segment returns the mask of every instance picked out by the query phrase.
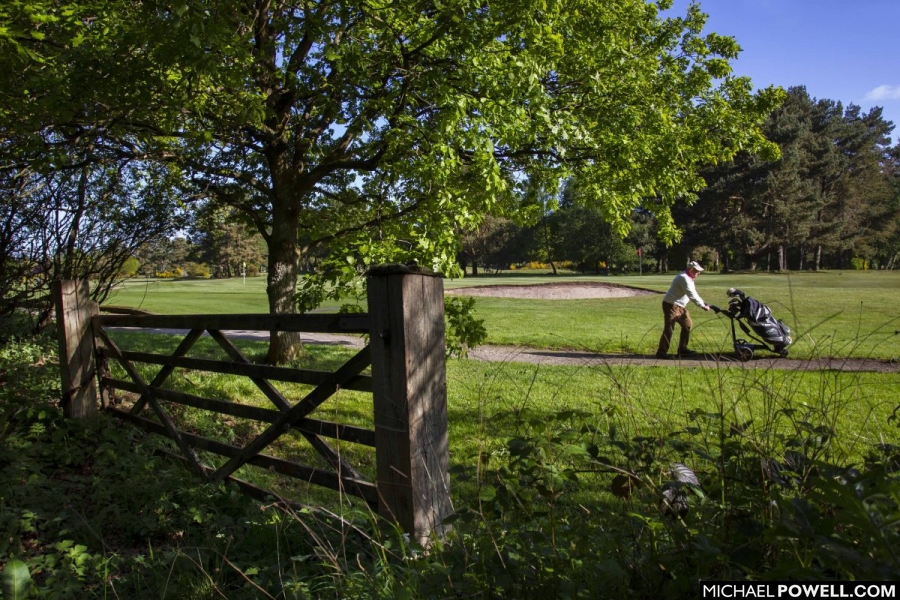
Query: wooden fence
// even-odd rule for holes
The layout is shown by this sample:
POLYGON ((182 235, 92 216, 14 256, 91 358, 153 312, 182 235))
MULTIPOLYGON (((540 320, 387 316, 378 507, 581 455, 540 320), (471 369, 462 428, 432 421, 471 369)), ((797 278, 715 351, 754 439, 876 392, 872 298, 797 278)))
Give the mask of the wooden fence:
POLYGON ((253 465, 359 497, 421 541, 442 529, 442 521, 451 511, 449 495, 447 409, 444 348, 443 284, 440 278, 396 265, 373 269, 368 276, 368 314, 338 315, 100 315, 97 305, 89 299, 87 282, 57 281, 53 291, 57 309, 64 413, 70 418, 83 418, 104 410, 152 432, 171 438, 180 450, 179 456, 198 476, 213 482, 230 481, 249 491, 264 492, 232 475, 243 465, 253 465), (333 373, 253 364, 222 331, 243 330, 369 334, 369 344, 333 373), (269 409, 213 398, 206 398, 162 387, 176 369, 199 370, 248 377, 275 406, 269 409), (180 430, 170 416, 172 403, 266 423, 264 429, 242 448, 180 430), (311 414, 341 388, 373 393, 373 430, 316 419, 311 414), (173 353, 169 356, 121 350, 106 330, 111 327, 166 328, 189 331, 173 353), (331 470, 312 467, 261 453, 287 432, 302 436, 329 463, 331 470), (341 440, 374 447, 376 481, 369 482, 328 440, 341 440), (205 333, 212 337, 231 359, 224 361, 188 357, 189 350, 205 333), (315 386, 300 400, 293 404, 270 382, 274 381, 300 383, 315 386), (115 390, 129 391, 140 397, 128 411, 109 402, 115 390), (129 379, 114 379, 100 365, 116 360, 129 379), (225 461, 216 468, 201 462, 197 449, 224 457, 225 461), (155 365, 161 367, 149 382, 142 377, 135 363, 155 365), (156 420, 140 415, 149 407, 156 420), (361 374, 371 364, 371 375, 361 374))

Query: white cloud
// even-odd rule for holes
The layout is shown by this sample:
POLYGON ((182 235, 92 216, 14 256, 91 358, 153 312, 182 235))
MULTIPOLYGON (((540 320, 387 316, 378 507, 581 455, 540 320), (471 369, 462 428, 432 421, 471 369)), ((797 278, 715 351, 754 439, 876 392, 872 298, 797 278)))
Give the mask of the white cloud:
POLYGON ((871 90, 865 95, 864 99, 877 101, 886 100, 895 100, 900 99, 900 85, 895 86, 887 85, 881 85, 871 90))

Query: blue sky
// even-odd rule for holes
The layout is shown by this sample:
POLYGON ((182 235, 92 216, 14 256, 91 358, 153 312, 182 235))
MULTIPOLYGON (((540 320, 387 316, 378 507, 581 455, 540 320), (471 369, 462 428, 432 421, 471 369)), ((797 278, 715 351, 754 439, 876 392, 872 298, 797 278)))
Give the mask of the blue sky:
MULTIPOLYGON (((875 106, 882 106, 884 118, 894 123, 893 141, 900 141, 900 0, 700 0, 702 12, 710 15, 704 30, 734 37, 744 50, 733 64, 735 74, 749 76, 758 89, 773 84, 786 88, 803 84, 811 96, 860 105, 866 111, 875 106)), ((679 16, 684 14, 689 0, 676 0, 673 9, 679 16)))

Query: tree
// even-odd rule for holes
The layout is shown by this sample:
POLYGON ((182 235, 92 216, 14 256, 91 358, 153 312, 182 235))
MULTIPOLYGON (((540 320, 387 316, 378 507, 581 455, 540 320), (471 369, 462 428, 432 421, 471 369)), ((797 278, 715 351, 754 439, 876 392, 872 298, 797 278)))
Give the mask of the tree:
POLYGON ((467 264, 471 264, 471 273, 473 277, 478 275, 478 267, 504 267, 509 265, 511 261, 507 258, 510 245, 517 236, 519 229, 513 222, 508 219, 488 215, 477 229, 464 234, 461 239, 460 263, 464 271, 467 264))
POLYGON ((96 153, 92 156, 72 155, 73 148, 66 146, 63 152, 54 155, 55 165, 51 170, 39 159, 21 154, 16 146, 5 146, 0 153, 0 286, 0 314, 6 314, 27 305, 36 316, 36 328, 41 329, 47 324, 52 311, 49 289, 51 281, 65 279, 85 279, 91 282, 91 297, 100 303, 107 298, 115 283, 130 275, 124 267, 141 244, 170 234, 180 226, 176 199, 171 196, 163 178, 158 178, 153 165, 122 161, 96 153))
POLYGON ((897 225, 897 213, 893 209, 893 192, 888 165, 890 134, 894 124, 883 120, 880 108, 876 108, 863 115, 859 106, 851 105, 836 119, 838 123, 834 146, 839 155, 841 168, 835 182, 835 192, 831 200, 823 209, 823 219, 832 225, 827 230, 828 236, 820 244, 834 253, 841 268, 849 267, 849 259, 855 256, 870 258, 874 255, 878 238, 891 232, 897 225))
MULTIPOLYGON (((456 274, 457 231, 475 227, 486 213, 532 210, 516 192, 520 182, 531 180, 550 186, 574 173, 592 190, 591 203, 620 234, 627 233, 630 213, 646 195, 654 195, 660 234, 669 241, 679 235, 669 212, 674 203, 702 186, 698 165, 730 159, 740 148, 772 149, 759 132, 758 123, 781 98, 775 88, 753 93, 749 79, 731 76, 730 62, 739 50, 733 39, 701 32, 706 18, 694 4, 684 18, 661 18, 670 1, 618 0, 498 0, 489 4, 466 0, 393 2, 315 0, 308 2, 222 0, 218 2, 116 4, 90 21, 90 37, 53 55, 68 79, 81 79, 70 120, 101 127, 112 139, 129 141, 131 153, 178 166, 195 194, 242 211, 268 243, 268 305, 272 312, 294 312, 298 265, 304 253, 326 247, 327 257, 300 288, 300 307, 309 309, 373 262, 414 260, 448 274, 456 274)), ((290 355, 297 336, 272 333, 268 360, 276 362, 290 355)), ((68 113, 56 109, 52 116, 63 123, 68 113)))
POLYGON ((885 173, 891 185, 892 191, 891 199, 885 208, 893 215, 882 232, 875 244, 881 265, 888 269, 896 268, 898 258, 900 258, 900 142, 887 152, 885 158, 885 173))
POLYGON ((0 10, 0 191, 0 286, 3 290, 0 313, 8 313, 27 303, 34 311, 38 329, 46 324, 51 313, 49 283, 58 279, 88 279, 91 283, 91 297, 101 303, 118 279, 129 275, 124 266, 141 245, 171 234, 183 225, 180 198, 176 188, 181 173, 139 151, 139 138, 128 136, 130 130, 118 122, 128 110, 115 92, 122 89, 121 64, 110 45, 110 25, 120 16, 109 3, 86 0, 63 4, 52 0, 30 0, 5 3, 0 10), (109 77, 111 86, 100 85, 98 77, 109 77), (101 99, 94 96, 94 89, 109 94, 101 99))
POLYGON ((684 227, 684 245, 688 247, 707 246, 716 248, 724 264, 723 268, 726 272, 740 267, 748 256, 757 256, 765 246, 765 234, 760 228, 756 195, 767 170, 768 162, 753 154, 741 152, 733 160, 703 169, 703 175, 709 186, 701 191, 697 202, 690 206, 678 207, 675 211, 675 220, 684 227))
POLYGON ((794 257, 799 270, 809 265, 818 270, 832 256, 830 264, 846 268, 852 255, 872 257, 883 253, 884 242, 890 239, 897 226, 897 214, 894 209, 888 136, 894 125, 882 119, 880 108, 863 115, 858 107, 851 105, 844 109, 839 101, 810 98, 804 87, 789 88, 786 101, 768 117, 764 126, 765 135, 779 145, 781 157, 773 161, 749 152, 742 152, 731 161, 705 169, 704 175, 709 185, 701 194, 697 205, 676 211, 676 217, 684 224, 688 243, 714 245, 726 259, 726 268, 730 268, 730 259, 747 260, 754 269, 757 261, 777 256, 776 269, 787 269, 789 256, 794 257))
POLYGON ((198 212, 192 227, 192 239, 198 247, 200 260, 213 266, 213 272, 218 277, 239 277, 246 269, 257 272, 264 261, 259 242, 259 235, 237 216, 233 209, 218 208, 214 205, 207 205, 198 212))
MULTIPOLYGON (((578 264, 580 270, 593 270, 599 273, 602 264, 608 273, 613 264, 620 265, 636 260, 636 251, 628 247, 621 235, 595 208, 584 208, 592 203, 586 198, 581 198, 584 193, 591 193, 580 185, 579 179, 573 177, 566 181, 560 196, 559 207, 555 212, 552 219, 559 241, 558 246, 558 257, 578 264)), ((634 215, 635 210, 629 220, 629 227, 633 232, 634 215)))
POLYGON ((626 242, 633 248, 639 263, 643 263, 645 259, 651 258, 655 258, 655 242, 658 238, 656 231, 657 225, 652 213, 644 209, 637 209, 632 216, 632 226, 626 238, 626 242))
POLYGON ((797 247, 808 237, 816 215, 824 203, 821 195, 810 174, 814 161, 816 145, 822 138, 815 129, 814 116, 816 109, 828 111, 829 107, 827 103, 816 104, 802 87, 788 89, 787 100, 771 114, 764 127, 768 138, 779 144, 781 155, 779 160, 770 163, 759 183, 756 196, 764 242, 756 258, 763 254, 770 256, 773 251, 777 253, 776 270, 782 271, 787 270, 786 247, 797 247))

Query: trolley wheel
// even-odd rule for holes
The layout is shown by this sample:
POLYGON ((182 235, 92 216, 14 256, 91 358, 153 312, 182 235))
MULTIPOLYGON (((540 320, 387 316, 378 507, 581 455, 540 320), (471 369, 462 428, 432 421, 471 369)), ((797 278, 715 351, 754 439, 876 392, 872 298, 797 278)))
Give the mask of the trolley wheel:
POLYGON ((780 357, 785 358, 787 357, 789 352, 788 351, 787 349, 783 349, 778 352, 780 357))
POLYGON ((751 360, 753 356, 753 349, 745 346, 741 346, 736 349, 737 358, 741 361, 745 362, 751 360))

